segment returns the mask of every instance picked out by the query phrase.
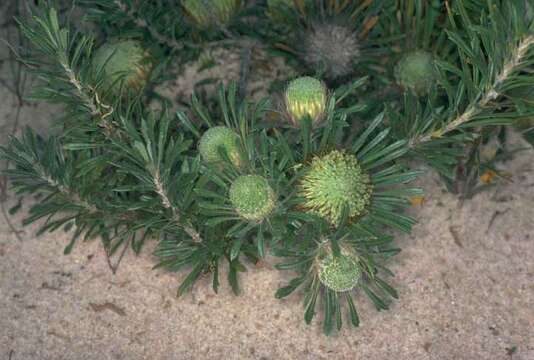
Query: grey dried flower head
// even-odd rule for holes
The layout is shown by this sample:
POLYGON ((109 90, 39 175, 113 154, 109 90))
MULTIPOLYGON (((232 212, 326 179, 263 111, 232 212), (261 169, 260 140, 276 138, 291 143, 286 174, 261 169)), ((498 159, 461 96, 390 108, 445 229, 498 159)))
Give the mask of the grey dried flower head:
POLYGON ((301 57, 308 67, 316 71, 323 73, 327 79, 334 80, 347 75, 351 73, 360 53, 360 48, 356 33, 348 27, 340 24, 324 22, 316 22, 311 24, 307 32, 303 35, 301 57))

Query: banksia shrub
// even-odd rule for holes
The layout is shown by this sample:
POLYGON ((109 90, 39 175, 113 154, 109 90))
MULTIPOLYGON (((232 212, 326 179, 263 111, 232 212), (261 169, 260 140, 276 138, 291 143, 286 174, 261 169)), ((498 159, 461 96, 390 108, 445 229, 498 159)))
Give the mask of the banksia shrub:
POLYGON ((239 215, 245 219, 252 221, 261 221, 271 213, 275 206, 275 195, 271 187, 266 179, 257 175, 242 175, 235 180, 231 185, 229 193, 230 201, 239 215))
POLYGON ((399 296, 387 279, 393 275, 386 263, 400 251, 395 241, 396 230, 409 234, 416 220, 402 212, 423 197, 423 190, 407 185, 422 173, 412 167, 424 162, 466 200, 484 188, 478 175, 489 168, 513 154, 503 145, 505 125, 517 125, 525 135, 532 134, 534 41, 531 1, 382 1, 294 0, 247 1, 230 0, 130 1, 95 0, 73 2, 76 12, 54 10, 46 0, 24 7, 30 18, 18 20, 23 41, 13 45, 21 64, 29 65, 36 80, 32 98, 61 105, 52 134, 44 137, 28 128, 0 146, 0 161, 8 165, 1 174, 18 195, 33 199, 25 224, 40 222, 40 233, 70 228, 73 236, 63 252, 69 253, 77 241, 100 238, 106 256, 120 259, 129 248, 139 253, 146 241, 156 241, 156 267, 182 273, 177 295, 185 294, 199 279, 209 275, 215 293, 224 277, 236 295, 240 293, 240 274, 260 260, 277 259, 275 267, 295 276, 275 293, 281 299, 298 289, 304 304, 304 320, 309 324, 320 311, 325 334, 340 328, 347 318, 354 327, 360 325, 356 302, 365 296, 381 311, 399 296), (80 10, 99 27, 72 28, 80 22, 65 18, 80 10), (270 96, 256 101, 246 96, 262 93, 270 96), (269 121, 276 116, 287 120, 285 126, 269 121), (400 61, 393 65, 397 49, 404 49, 400 61), (112 38, 93 52, 93 44, 112 38), (274 106, 270 101, 277 93, 280 101, 274 106), (269 16, 278 8, 280 17, 269 16), (121 96, 134 90, 137 96, 121 96), (193 88, 192 97, 183 96, 193 88), (221 68, 203 73, 213 66, 221 68), (214 92, 212 84, 221 83, 214 92))
POLYGON ((239 146, 239 136, 234 131, 227 127, 223 126, 217 126, 209 129, 203 134, 200 140, 198 148, 202 159, 208 163, 220 163, 224 161, 224 159, 221 155, 221 151, 225 152, 228 157, 235 166, 238 167, 242 164, 241 154, 239 146))
POLYGON ((95 52, 92 61, 92 69, 94 74, 99 76, 102 80, 102 86, 105 92, 109 91, 116 94, 123 88, 128 91, 132 90, 137 91, 144 87, 146 84, 153 66, 151 57, 138 41, 115 39, 103 44, 95 52))
POLYGON ((301 121, 307 117, 309 117, 314 124, 321 120, 325 111, 327 100, 327 91, 325 86, 321 81, 311 77, 301 77, 291 81, 288 85, 285 92, 285 107, 290 120, 295 126, 299 126, 301 121))
POLYGON ((182 5, 188 15, 199 28, 204 29, 214 28, 215 27, 228 24, 238 12, 240 8, 240 0, 184 0, 182 5))
POLYGON ((395 74, 398 84, 405 89, 411 91, 420 96, 425 95, 436 81, 436 77, 434 65, 434 60, 432 54, 424 51, 414 51, 404 55, 398 63, 395 69, 395 74))
POLYGON ((344 207, 347 207, 349 219, 355 219, 365 214, 370 203, 372 192, 372 185, 369 177, 360 166, 355 156, 335 150, 323 156, 316 156, 312 161, 299 186, 299 192, 303 199, 303 208, 321 216, 334 225, 340 221, 344 207))
POLYGON ((328 248, 327 254, 317 260, 318 276, 321 283, 328 288, 337 292, 344 292, 354 289, 360 282, 362 275, 362 271, 358 259, 358 257, 349 250, 342 249, 340 254, 338 256, 334 256, 333 252, 328 248))

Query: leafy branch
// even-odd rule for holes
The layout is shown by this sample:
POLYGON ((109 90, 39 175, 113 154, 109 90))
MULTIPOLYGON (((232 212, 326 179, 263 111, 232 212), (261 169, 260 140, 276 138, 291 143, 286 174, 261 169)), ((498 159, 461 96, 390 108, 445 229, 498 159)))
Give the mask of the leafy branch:
MULTIPOLYGON (((88 85, 86 79, 89 74, 84 78, 79 74, 90 72, 90 66, 87 62, 92 47, 93 39, 87 36, 71 36, 68 28, 60 26, 57 11, 53 8, 45 8, 41 14, 31 15, 32 22, 18 21, 21 32, 30 42, 37 53, 31 58, 24 58, 19 56, 19 59, 35 71, 47 83, 34 93, 34 98, 54 102, 61 102, 77 109, 83 109, 105 127, 111 130, 111 124, 105 121, 114 111, 113 106, 103 102, 94 86, 88 85), (36 56, 45 56, 50 62, 46 63, 36 56), (63 83, 69 84, 70 88, 64 88, 63 83)), ((73 109, 73 113, 79 111, 73 109)))
POLYGON ((503 93, 500 89, 505 82, 511 77, 522 64, 527 55, 530 48, 534 43, 534 35, 528 35, 514 48, 508 61, 503 65, 502 70, 496 77, 494 82, 485 92, 481 94, 479 100, 470 104, 464 112, 459 116, 440 129, 434 130, 424 135, 415 137, 410 140, 409 145, 412 149, 420 144, 431 141, 435 139, 443 137, 444 135, 457 129, 471 120, 482 112, 491 102, 496 100, 503 93))

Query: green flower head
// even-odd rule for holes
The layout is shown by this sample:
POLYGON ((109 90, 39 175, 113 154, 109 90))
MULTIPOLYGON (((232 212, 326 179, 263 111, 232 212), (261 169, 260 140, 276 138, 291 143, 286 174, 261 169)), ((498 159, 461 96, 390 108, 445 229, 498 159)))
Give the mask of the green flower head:
POLYGON ((229 128, 224 126, 217 126, 211 128, 204 133, 201 138, 199 144, 199 151, 203 159, 208 163, 219 163, 224 161, 224 158, 221 156, 220 149, 226 152, 229 158, 236 167, 241 166, 241 154, 239 146, 239 135, 229 128))
POLYGON ((275 196, 274 192, 266 179, 257 175, 244 175, 237 178, 232 184, 230 188, 229 195, 230 201, 239 215, 247 220, 256 221, 261 221, 271 213, 275 206, 275 196))
POLYGON ((362 275, 362 271, 358 261, 358 257, 354 254, 348 251, 342 250, 340 256, 335 257, 331 251, 323 258, 318 263, 318 274, 320 282, 325 286, 333 291, 340 292, 348 291, 354 289, 360 282, 362 275))
POLYGON ((104 44, 95 51, 92 61, 93 74, 103 71, 103 85, 109 89, 116 93, 124 86, 128 89, 138 90, 145 86, 149 77, 152 67, 151 57, 138 41, 132 40, 114 40, 104 44))
POLYGON ((308 115, 314 123, 321 119, 325 111, 327 99, 327 89, 321 81, 312 77, 301 77, 291 81, 288 85, 285 94, 285 99, 286 109, 293 123, 297 125, 308 115))
POLYGON ((416 94, 420 96, 426 94, 436 79, 436 75, 434 65, 434 60, 432 54, 424 51, 414 51, 404 55, 395 68, 395 74, 398 84, 404 88, 412 90, 416 94))
POLYGON ((183 0, 183 6, 187 13, 197 26, 204 29, 212 27, 218 24, 227 24, 236 15, 240 8, 240 0, 183 0))
POLYGON ((299 194, 304 198, 303 207, 309 211, 321 216, 335 226, 341 219, 343 209, 347 207, 349 219, 354 219, 365 214, 371 201, 372 187, 370 177, 360 166, 355 156, 335 150, 326 155, 313 158, 308 170, 300 184, 299 194))

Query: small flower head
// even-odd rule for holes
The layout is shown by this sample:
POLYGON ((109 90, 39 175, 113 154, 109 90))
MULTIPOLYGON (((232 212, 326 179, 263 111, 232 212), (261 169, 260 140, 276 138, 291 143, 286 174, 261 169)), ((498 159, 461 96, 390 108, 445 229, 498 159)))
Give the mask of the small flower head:
POLYGON ((308 67, 317 72, 323 73, 326 78, 330 80, 335 80, 352 73, 360 53, 360 47, 357 35, 350 27, 341 24, 326 22, 314 22, 304 34, 301 43, 302 48, 301 57, 308 67))
POLYGON ((240 0, 184 0, 182 4, 186 12, 199 28, 205 29, 213 27, 217 25, 224 25, 230 22, 233 17, 237 14, 240 8, 240 0))
POLYGON ((321 283, 326 287, 337 292, 342 292, 352 290, 359 284, 362 277, 362 271, 357 256, 351 252, 342 248, 341 253, 336 258, 331 250, 321 259, 318 262, 318 276, 321 283))
POLYGON ((303 208, 321 216, 334 225, 339 223, 345 207, 348 211, 348 219, 354 219, 364 215, 371 201, 372 189, 370 177, 360 166, 355 156, 335 150, 326 155, 313 158, 308 170, 300 184, 299 192, 303 199, 303 208))
POLYGON ((92 69, 95 74, 103 72, 103 85, 110 89, 114 92, 118 92, 122 86, 135 91, 139 90, 146 85, 148 79, 153 66, 150 55, 141 45, 138 41, 132 40, 114 40, 104 44, 95 51, 92 61, 92 69))
POLYGON ((326 108, 327 96, 327 90, 325 86, 321 81, 308 76, 295 79, 289 83, 285 93, 285 102, 286 110, 292 122, 297 126, 305 117, 309 116, 314 124, 323 117, 326 108))
POLYGON ((421 96, 426 95, 436 79, 436 75, 434 65, 434 60, 432 54, 424 51, 416 51, 405 54, 395 67, 395 74, 397 83, 404 88, 412 91, 417 95, 421 96))
POLYGON ((239 144, 239 136, 234 131, 227 127, 223 126, 217 126, 211 128, 204 133, 201 138, 199 144, 199 151, 203 160, 209 163, 220 163, 224 161, 224 159, 221 155, 220 150, 225 151, 230 160, 236 167, 240 166, 242 162, 239 144))
POLYGON ((245 219, 252 221, 261 221, 271 213, 275 206, 275 196, 274 192, 266 179, 257 175, 244 175, 237 178, 232 184, 230 188, 229 195, 230 201, 239 215, 245 219))

